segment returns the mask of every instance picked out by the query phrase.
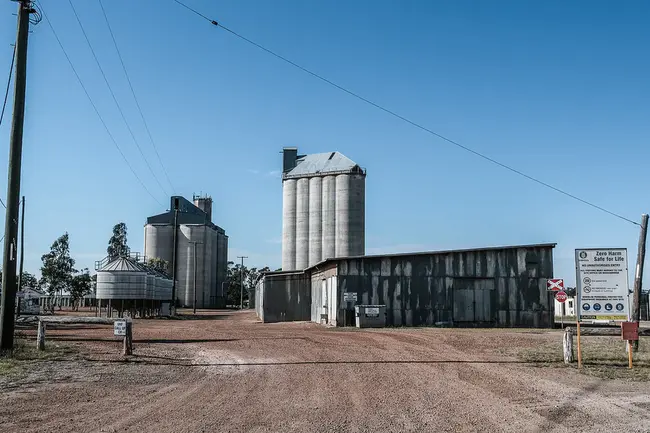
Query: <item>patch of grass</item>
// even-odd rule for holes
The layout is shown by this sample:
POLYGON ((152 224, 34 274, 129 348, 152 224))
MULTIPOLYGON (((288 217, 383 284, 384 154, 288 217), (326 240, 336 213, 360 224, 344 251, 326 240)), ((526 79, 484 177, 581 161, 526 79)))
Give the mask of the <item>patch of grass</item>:
MULTIPOLYGON (((625 343, 618 337, 585 337, 581 339, 582 359, 583 366, 581 373, 605 379, 623 379, 645 381, 650 381, 650 341, 640 341, 639 352, 634 353, 633 370, 628 369, 628 356, 625 350, 625 343)), ((520 350, 518 356, 522 361, 535 363, 540 366, 577 368, 577 361, 569 366, 564 364, 562 343, 560 339, 555 343, 549 343, 520 350)), ((574 340, 574 357, 577 358, 577 345, 574 340)))
POLYGON ((21 338, 16 338, 13 351, 0 356, 0 376, 9 376, 20 375, 30 363, 41 361, 53 361, 63 359, 68 359, 76 355, 78 352, 75 348, 70 346, 50 343, 46 345, 46 349, 42 351, 37 350, 33 341, 29 341, 21 338))

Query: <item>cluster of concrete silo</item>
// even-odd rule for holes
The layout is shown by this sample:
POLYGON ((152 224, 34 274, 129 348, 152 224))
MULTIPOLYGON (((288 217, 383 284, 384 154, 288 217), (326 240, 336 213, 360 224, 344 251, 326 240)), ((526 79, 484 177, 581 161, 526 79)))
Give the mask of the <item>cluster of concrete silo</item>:
POLYGON ((299 156, 296 148, 284 148, 283 184, 283 217, 282 270, 301 270, 328 258, 358 256, 365 254, 365 171, 350 159, 337 152, 333 152, 299 156))
POLYGON ((213 308, 225 306, 225 296, 223 289, 227 274, 227 258, 228 238, 223 229, 212 223, 212 200, 208 197, 194 197, 193 203, 179 196, 172 196, 170 210, 162 214, 149 217, 145 226, 145 236, 144 254, 148 257, 161 258, 170 264, 169 273, 176 282, 175 293, 176 303, 180 306, 192 307, 196 304, 197 308, 213 308))
POLYGON ((98 315, 106 314, 109 318, 115 314, 122 318, 127 311, 132 318, 138 315, 142 317, 168 313, 172 292, 173 281, 169 276, 148 266, 137 255, 132 257, 107 258, 97 264, 97 271, 96 294, 98 315))

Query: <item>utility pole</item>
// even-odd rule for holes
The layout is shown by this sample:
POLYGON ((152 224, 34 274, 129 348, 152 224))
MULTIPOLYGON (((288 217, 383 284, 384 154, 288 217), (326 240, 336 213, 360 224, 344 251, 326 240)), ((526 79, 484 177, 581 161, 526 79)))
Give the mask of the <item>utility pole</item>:
POLYGON ((240 309, 243 309, 243 292, 244 272, 244 259, 249 258, 246 256, 238 256, 238 258, 241 258, 240 279, 240 309))
POLYGON ((177 275, 176 270, 177 266, 176 261, 177 263, 177 248, 178 240, 177 242, 178 220, 178 208, 175 204, 174 210, 173 231, 172 263, 171 265, 172 267, 172 298, 170 304, 170 315, 175 315, 176 309, 176 279, 177 275))
POLYGON ((25 196, 22 196, 21 202, 22 206, 21 213, 20 246, 21 244, 20 253, 20 265, 19 269, 18 278, 17 290, 21 290, 22 286, 22 279, 24 267, 24 232, 25 210, 25 196))
POLYGON ((197 292, 196 294, 197 282, 197 244, 201 244, 204 242, 196 241, 191 241, 188 243, 193 244, 194 252, 194 282, 193 287, 194 285, 193 292, 194 290, 193 297, 193 314, 196 314, 197 292))
MULTIPOLYGON (((25 201, 24 195, 21 200, 22 208, 21 215, 20 238, 21 236, 20 245, 21 246, 20 253, 20 261, 19 270, 17 278, 17 291, 21 291, 23 282, 22 280, 24 265, 24 223, 25 201)), ((17 307, 16 317, 19 317, 20 313, 20 300, 17 307)), ((25 299, 23 294, 23 299, 25 299)))
MULTIPOLYGON (((647 234, 648 222, 648 214, 643 214, 641 220, 641 225, 639 241, 634 286, 632 312, 632 321, 637 323, 637 327, 640 320, 640 304, 642 289, 642 283, 645 255, 647 234)), ((633 352, 638 352, 639 346, 639 341, 637 340, 633 342, 633 352)))
POLYGON ((7 200, 5 223, 5 236, 3 260, 2 290, 2 297, 0 309, 0 351, 12 350, 14 343, 14 333, 15 319, 14 315, 17 279, 16 278, 16 266, 19 204, 23 130, 25 105, 27 51, 30 17, 32 10, 31 1, 21 0, 18 4, 18 23, 16 45, 16 63, 13 114, 11 130, 8 175, 7 200))

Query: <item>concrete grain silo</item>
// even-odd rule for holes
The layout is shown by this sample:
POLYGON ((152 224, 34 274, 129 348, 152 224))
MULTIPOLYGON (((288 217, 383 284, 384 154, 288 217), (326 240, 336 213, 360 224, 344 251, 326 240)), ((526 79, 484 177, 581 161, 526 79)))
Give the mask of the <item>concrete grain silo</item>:
POLYGON ((328 258, 365 255, 365 182, 366 172, 357 164, 337 151, 303 156, 298 155, 297 148, 284 148, 283 153, 283 215, 282 270, 301 270, 328 258))
POLYGON ((176 301, 179 305, 189 307, 194 305, 194 280, 196 264, 196 308, 216 308, 225 306, 225 296, 222 285, 227 275, 227 258, 228 238, 223 229, 212 223, 212 199, 208 197, 194 197, 194 204, 181 196, 172 196, 170 210, 162 214, 149 217, 145 226, 145 240, 144 253, 147 258, 161 258, 170 265, 168 271, 172 276, 176 301))

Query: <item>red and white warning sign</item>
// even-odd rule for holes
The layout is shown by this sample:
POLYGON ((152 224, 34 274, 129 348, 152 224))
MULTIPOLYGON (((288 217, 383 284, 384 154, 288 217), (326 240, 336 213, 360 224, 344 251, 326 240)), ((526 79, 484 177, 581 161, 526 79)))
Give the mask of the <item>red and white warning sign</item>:
POLYGON ((562 279, 551 279, 547 280, 547 291, 564 291, 564 280, 562 279))
POLYGON ((560 291, 556 293, 555 297, 558 302, 563 303, 567 300, 567 295, 564 291, 560 291))

